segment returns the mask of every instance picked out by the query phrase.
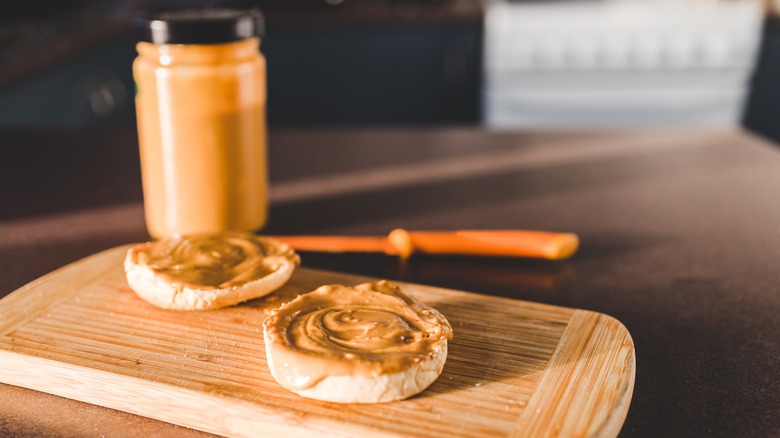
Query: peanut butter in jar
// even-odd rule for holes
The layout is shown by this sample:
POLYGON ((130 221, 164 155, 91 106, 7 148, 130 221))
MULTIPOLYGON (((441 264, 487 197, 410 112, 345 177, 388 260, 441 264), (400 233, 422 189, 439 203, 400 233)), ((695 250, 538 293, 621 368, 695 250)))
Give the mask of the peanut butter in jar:
POLYGON ((265 119, 266 93, 266 62, 259 49, 262 17, 258 11, 210 10, 165 11, 136 21, 140 36, 133 70, 136 87, 136 106, 146 222, 149 233, 156 238, 186 234, 226 231, 250 231, 258 229, 265 224, 267 212, 266 126, 265 119))

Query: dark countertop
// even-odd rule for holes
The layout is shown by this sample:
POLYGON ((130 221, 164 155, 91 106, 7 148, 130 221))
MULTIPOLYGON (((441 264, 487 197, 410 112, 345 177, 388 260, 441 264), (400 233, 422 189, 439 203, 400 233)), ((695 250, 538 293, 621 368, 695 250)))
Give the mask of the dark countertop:
MULTIPOLYGON (((284 131, 271 133, 272 204, 268 233, 387 233, 390 229, 525 228, 578 232, 582 250, 570 260, 560 263, 513 259, 416 256, 406 270, 388 256, 302 254, 304 265, 599 311, 620 319, 633 335, 637 358, 636 388, 622 436, 777 436, 780 428, 780 149, 737 129, 548 133, 489 132, 477 129, 284 131)), ((125 131, 1 131, 0 146, 0 297, 60 266, 109 247, 145 239, 135 135, 125 131)), ((194 436, 203 434, 136 416, 7 385, 0 385, 0 436, 194 436)))

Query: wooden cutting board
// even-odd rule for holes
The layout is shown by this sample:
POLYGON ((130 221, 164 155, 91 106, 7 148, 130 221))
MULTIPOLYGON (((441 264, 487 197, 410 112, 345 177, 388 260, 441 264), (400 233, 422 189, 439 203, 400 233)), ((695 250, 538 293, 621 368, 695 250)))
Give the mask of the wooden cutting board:
POLYGON ((126 285, 121 262, 128 247, 117 247, 68 265, 14 292, 0 302, 0 381, 227 436, 297 436, 303 433, 346 436, 616 436, 628 411, 634 383, 636 353, 629 333, 619 321, 598 313, 412 284, 401 284, 407 293, 439 309, 452 323, 455 335, 442 376, 422 394, 404 401, 369 405, 345 405, 307 400, 283 389, 270 376, 265 357, 261 323, 270 310, 299 294, 331 282, 351 285, 374 279, 301 268, 284 288, 270 296, 235 307, 213 311, 185 312, 161 310, 140 300, 126 285))

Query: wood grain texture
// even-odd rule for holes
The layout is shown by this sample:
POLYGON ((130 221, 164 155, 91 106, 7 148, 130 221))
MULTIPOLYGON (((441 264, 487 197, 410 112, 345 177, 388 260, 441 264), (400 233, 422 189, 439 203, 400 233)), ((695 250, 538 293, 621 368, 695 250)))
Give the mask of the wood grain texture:
POLYGON ((270 375, 265 358, 261 323, 270 310, 297 295, 329 283, 353 284, 373 280, 364 277, 300 268, 286 286, 271 296, 226 309, 198 312, 179 312, 160 309, 143 302, 127 287, 121 263, 127 247, 118 247, 71 264, 24 287, 0 301, 0 381, 227 436, 279 436, 302 433, 349 436, 616 436, 627 413, 634 384, 635 364, 634 347, 628 331, 618 321, 604 314, 411 284, 401 284, 407 293, 439 309, 452 323, 455 333, 441 378, 420 395, 405 401, 370 405, 342 405, 304 399, 281 388, 270 375))

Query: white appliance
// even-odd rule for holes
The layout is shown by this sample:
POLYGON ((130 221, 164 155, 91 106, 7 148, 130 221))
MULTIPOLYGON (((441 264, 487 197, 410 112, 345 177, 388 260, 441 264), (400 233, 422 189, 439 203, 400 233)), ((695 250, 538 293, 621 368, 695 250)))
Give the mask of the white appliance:
POLYGON ((614 0, 604 1, 489 2, 486 8, 485 37, 485 79, 483 116, 486 126, 498 128, 534 127, 566 128, 698 124, 735 124, 739 122, 751 73, 756 60, 764 11, 759 1, 743 0, 722 1, 614 0))

